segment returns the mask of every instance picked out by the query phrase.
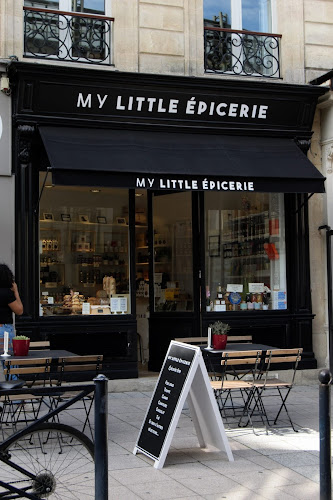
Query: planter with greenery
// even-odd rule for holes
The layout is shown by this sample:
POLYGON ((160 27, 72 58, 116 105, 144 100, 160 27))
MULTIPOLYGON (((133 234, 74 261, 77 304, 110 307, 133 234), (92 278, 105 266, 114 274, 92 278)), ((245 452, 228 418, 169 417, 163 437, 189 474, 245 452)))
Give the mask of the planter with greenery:
POLYGON ((30 342, 30 338, 26 336, 22 335, 18 335, 18 336, 13 337, 12 341, 13 347, 14 356, 27 356, 29 351, 30 342))
POLYGON ((220 321, 217 321, 213 323, 209 325, 209 326, 211 333, 212 345, 214 349, 222 350, 225 349, 227 342, 227 335, 228 331, 232 328, 226 323, 224 323, 220 321))

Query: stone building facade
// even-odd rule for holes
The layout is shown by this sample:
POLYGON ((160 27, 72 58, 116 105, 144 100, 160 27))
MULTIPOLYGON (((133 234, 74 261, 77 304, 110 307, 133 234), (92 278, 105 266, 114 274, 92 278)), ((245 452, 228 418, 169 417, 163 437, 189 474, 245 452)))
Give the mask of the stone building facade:
MULTIPOLYGON (((224 78, 234 81, 236 87, 240 80, 258 81, 258 76, 229 75, 205 73, 203 36, 204 0, 105 0, 105 15, 114 18, 113 29, 113 64, 109 66, 98 65, 98 70, 150 74, 183 76, 195 79, 199 77, 215 80, 217 87, 224 78)), ((272 19, 271 32, 282 35, 280 59, 281 79, 268 79, 263 76, 259 77, 263 85, 268 81, 277 87, 281 84, 307 84, 331 70, 333 66, 333 4, 331 0, 272 0, 272 19)), ((313 347, 319 367, 328 363, 328 318, 326 256, 326 243, 324 231, 318 231, 318 227, 325 224, 333 228, 333 109, 332 92, 322 97, 318 106, 313 126, 313 137, 308 157, 327 178, 325 194, 315 194, 309 201, 309 218, 312 306, 315 317, 313 324, 313 347)), ((23 0, 0 0, 0 72, 5 78, 7 64, 12 60, 25 61, 56 66, 88 67, 84 63, 49 59, 25 59, 24 52, 23 0)), ((10 166, 10 140, 1 136, 0 146, 6 150, 8 162, 1 161, 0 172, 0 223, 7 236, 0 241, 0 252, 3 259, 13 265, 15 250, 14 237, 15 185, 10 166)), ((10 96, 3 92, 0 96, 0 110, 3 128, 10 129, 10 96)), ((42 7, 43 2, 25 2, 29 6, 42 7)), ((329 80, 323 84, 329 85, 329 80)))

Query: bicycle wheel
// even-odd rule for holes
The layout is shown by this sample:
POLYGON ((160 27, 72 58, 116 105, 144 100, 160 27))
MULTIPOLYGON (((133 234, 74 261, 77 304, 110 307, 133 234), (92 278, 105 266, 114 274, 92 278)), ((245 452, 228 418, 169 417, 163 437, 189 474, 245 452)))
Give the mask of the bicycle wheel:
POLYGON ((44 423, 32 431, 28 431, 18 439, 12 441, 5 450, 1 450, 2 456, 7 456, 10 461, 27 472, 33 474, 35 478, 31 479, 22 472, 16 470, 4 462, 0 461, 0 475, 2 480, 17 488, 21 488, 39 498, 62 499, 60 500, 73 499, 87 500, 94 498, 94 449, 93 444, 89 438, 79 431, 67 425, 54 423, 44 423))

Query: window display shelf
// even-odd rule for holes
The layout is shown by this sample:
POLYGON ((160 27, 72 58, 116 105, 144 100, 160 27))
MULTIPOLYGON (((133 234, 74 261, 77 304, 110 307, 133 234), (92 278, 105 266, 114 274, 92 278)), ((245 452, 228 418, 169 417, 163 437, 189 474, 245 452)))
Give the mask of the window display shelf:
POLYGON ((258 254, 248 255, 238 256, 224 257, 225 260, 231 260, 250 259, 262 259, 269 260, 269 259, 266 253, 264 254, 258 254))

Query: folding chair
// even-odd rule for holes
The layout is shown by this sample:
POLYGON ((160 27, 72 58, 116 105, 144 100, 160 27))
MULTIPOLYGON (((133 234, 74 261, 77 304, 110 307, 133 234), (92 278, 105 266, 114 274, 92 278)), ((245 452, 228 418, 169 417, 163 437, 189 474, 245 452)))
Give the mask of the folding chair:
POLYGON ((232 335, 228 334, 228 338, 227 343, 231 344, 236 343, 252 343, 252 335, 232 335))
POLYGON ((203 344, 207 344, 208 340, 208 337, 188 337, 184 338, 175 338, 175 342, 176 341, 184 343, 198 345, 203 344))
POLYGON ((242 426, 243 418, 247 418, 245 426, 250 422, 253 428, 249 406, 254 388, 254 383, 260 372, 260 365, 262 354, 262 350, 245 351, 225 352, 221 353, 221 365, 223 368, 221 381, 215 380, 211 380, 211 386, 214 391, 222 417, 228 421, 228 415, 227 410, 231 410, 233 417, 239 417, 238 426, 242 426), (241 366, 246 369, 248 376, 248 381, 244 378, 240 379, 235 376, 233 380, 227 380, 227 374, 234 371, 241 366))
POLYGON ((50 342, 48 341, 30 341, 29 348, 29 350, 34 350, 32 351, 41 350, 50 350, 50 342))
POLYGON ((276 416, 272 421, 275 426, 282 410, 283 408, 287 415, 292 428, 295 432, 299 432, 295 428, 290 416, 286 405, 286 401, 294 384, 297 369, 303 350, 302 348, 293 348, 291 349, 283 349, 269 350, 266 352, 265 365, 266 367, 265 372, 260 380, 256 380, 254 384, 255 388, 254 396, 256 408, 260 407, 267 424, 270 425, 270 423, 264 403, 265 392, 270 391, 266 397, 271 395, 271 391, 276 391, 280 399, 281 403, 280 407, 276 416), (292 373, 289 382, 281 380, 278 378, 269 378, 270 371, 272 366, 277 364, 283 369, 292 368, 292 373))
MULTIPOLYGON (((49 381, 50 367, 52 358, 29 358, 18 360, 4 360, 4 374, 6 383, 12 385, 21 382, 21 387, 25 386, 30 388, 35 385, 41 385, 45 386, 49 381), (19 380, 11 380, 14 375, 19 380)), ((37 419, 43 399, 42 396, 35 396, 31 394, 21 394, 13 396, 2 396, 0 400, 3 404, 0 420, 2 424, 12 425, 15 430, 18 422, 27 422, 31 420, 31 415, 28 419, 27 413, 33 413, 33 419, 37 419), (25 405, 31 403, 31 411, 28 412, 25 405)))
MULTIPOLYGON (((102 367, 103 355, 86 355, 84 356, 75 356, 60 358, 58 361, 58 368, 59 378, 57 384, 62 387, 72 380, 75 379, 87 379, 91 380, 98 375, 102 367)), ((80 407, 76 406, 75 408, 71 407, 71 410, 75 409, 78 410, 84 410, 85 416, 83 424, 82 433, 88 427, 93 438, 93 433, 89 418, 91 410, 93 404, 94 394, 86 396, 82 400, 83 406, 80 407)), ((69 397, 74 396, 70 391, 70 383, 69 385, 69 391, 59 396, 54 397, 52 403, 55 407, 69 397)))

